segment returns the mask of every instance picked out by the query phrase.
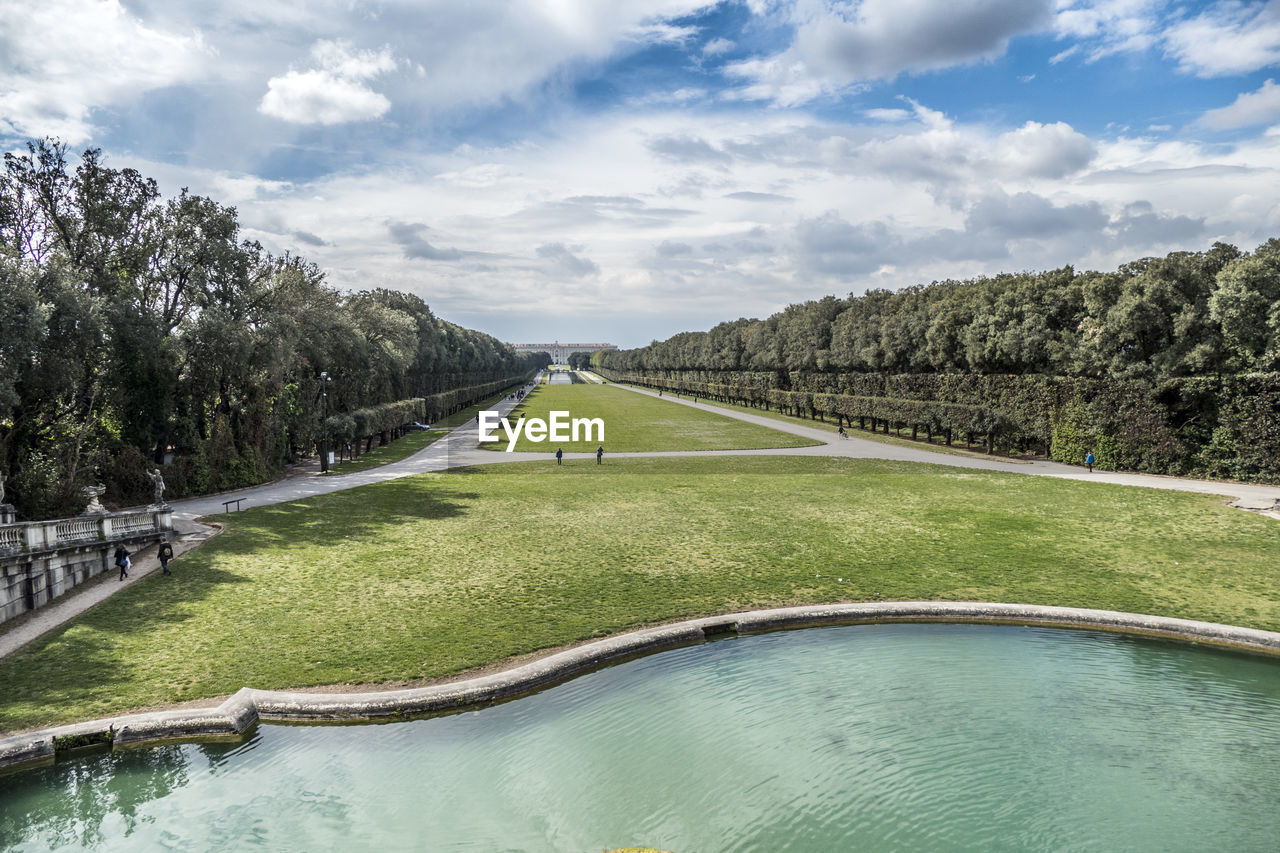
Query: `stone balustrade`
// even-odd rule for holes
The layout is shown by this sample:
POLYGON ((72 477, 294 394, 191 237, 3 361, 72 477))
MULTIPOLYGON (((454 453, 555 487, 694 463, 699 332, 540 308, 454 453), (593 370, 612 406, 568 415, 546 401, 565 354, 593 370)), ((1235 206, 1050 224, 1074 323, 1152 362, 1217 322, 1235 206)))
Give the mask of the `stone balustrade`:
POLYGON ((0 524, 0 622, 41 606, 73 586, 113 567, 111 553, 122 544, 131 551, 161 539, 172 530, 172 511, 167 507, 153 508, 36 522, 0 524))

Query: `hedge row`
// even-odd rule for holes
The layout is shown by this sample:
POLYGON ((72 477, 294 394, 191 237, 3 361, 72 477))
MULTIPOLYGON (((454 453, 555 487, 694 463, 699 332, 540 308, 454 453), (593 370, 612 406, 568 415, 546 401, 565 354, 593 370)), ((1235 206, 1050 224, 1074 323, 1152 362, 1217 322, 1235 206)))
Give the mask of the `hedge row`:
POLYGON ((411 398, 330 416, 326 421, 327 434, 335 441, 343 443, 361 440, 366 442, 366 451, 371 446, 373 437, 378 437, 381 445, 399 435, 404 427, 415 421, 433 422, 484 400, 527 379, 527 375, 509 377, 485 383, 454 389, 425 397, 411 398))
POLYGON ((1280 483, 1280 373, 1178 379, 1156 388, 1146 383, 1035 375, 928 374, 879 374, 719 371, 622 372, 596 368, 605 378, 805 416, 839 419, 873 419, 873 426, 898 425, 932 434, 977 436, 986 440, 989 448, 1045 452, 1056 460, 1077 463, 1092 449, 1101 467, 1180 475, 1219 477, 1280 483))
POLYGON ((413 398, 355 410, 329 417, 325 424, 327 433, 332 440, 342 443, 363 440, 371 442, 373 436, 380 436, 384 445, 389 438, 394 438, 401 428, 424 417, 425 398, 413 398))

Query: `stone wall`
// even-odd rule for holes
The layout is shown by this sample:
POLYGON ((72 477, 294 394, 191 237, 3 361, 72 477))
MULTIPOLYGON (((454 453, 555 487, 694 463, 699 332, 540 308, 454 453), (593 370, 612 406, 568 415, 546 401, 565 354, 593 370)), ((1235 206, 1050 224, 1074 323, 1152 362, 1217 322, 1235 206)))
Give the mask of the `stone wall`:
POLYGON ((131 552, 158 541, 172 530, 172 513, 165 507, 131 512, 121 512, 21 524, 0 524, 0 623, 42 606, 74 586, 114 567, 111 554, 121 543, 131 552))

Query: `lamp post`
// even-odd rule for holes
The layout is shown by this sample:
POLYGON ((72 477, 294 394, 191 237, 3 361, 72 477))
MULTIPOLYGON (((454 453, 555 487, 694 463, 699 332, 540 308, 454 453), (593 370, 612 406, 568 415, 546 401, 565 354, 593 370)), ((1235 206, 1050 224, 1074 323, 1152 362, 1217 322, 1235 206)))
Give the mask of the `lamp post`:
POLYGON ((321 473, 327 473, 329 469, 327 414, 327 383, 329 379, 329 374, 322 370, 320 377, 322 384, 322 427, 321 450, 321 473))

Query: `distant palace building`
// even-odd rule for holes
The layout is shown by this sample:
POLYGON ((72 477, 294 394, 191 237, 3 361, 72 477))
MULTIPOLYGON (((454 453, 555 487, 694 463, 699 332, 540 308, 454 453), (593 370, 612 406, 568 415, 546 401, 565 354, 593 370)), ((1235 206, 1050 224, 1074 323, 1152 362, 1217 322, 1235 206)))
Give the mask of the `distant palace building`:
POLYGON ((550 354, 554 364, 566 364, 570 355, 580 352, 592 353, 598 350, 618 350, 615 345, 607 343, 590 343, 580 344, 562 343, 558 342, 550 344, 543 343, 533 344, 511 344, 517 353, 546 352, 550 354))

